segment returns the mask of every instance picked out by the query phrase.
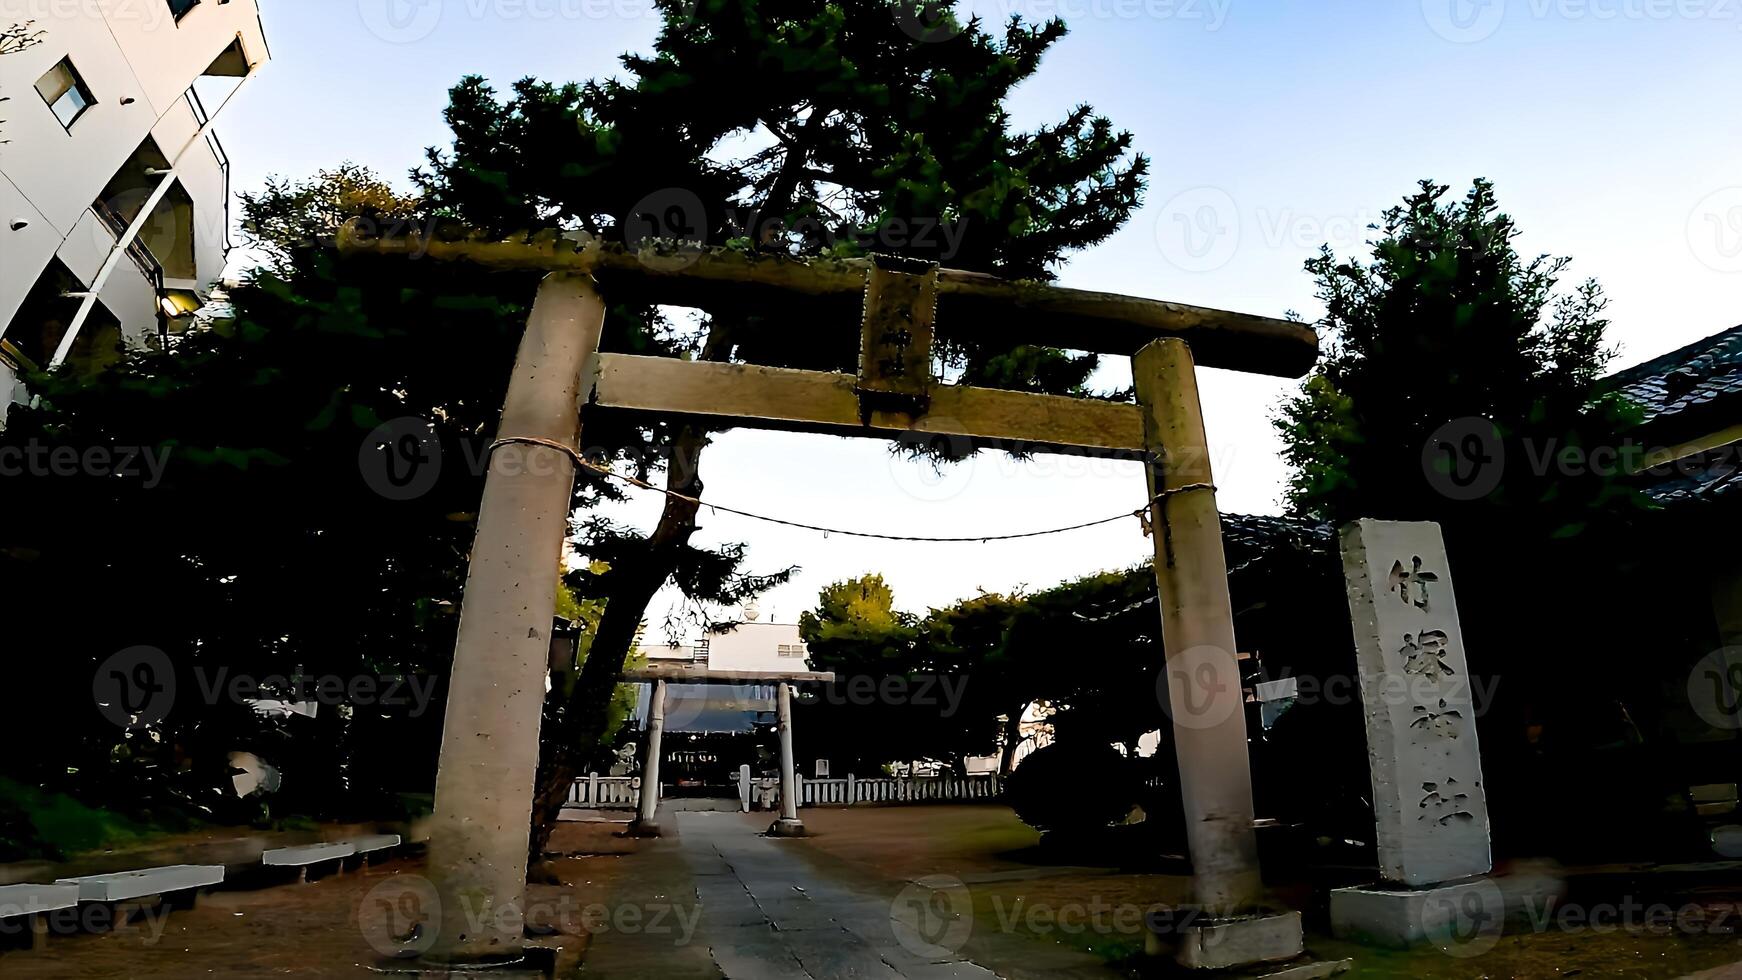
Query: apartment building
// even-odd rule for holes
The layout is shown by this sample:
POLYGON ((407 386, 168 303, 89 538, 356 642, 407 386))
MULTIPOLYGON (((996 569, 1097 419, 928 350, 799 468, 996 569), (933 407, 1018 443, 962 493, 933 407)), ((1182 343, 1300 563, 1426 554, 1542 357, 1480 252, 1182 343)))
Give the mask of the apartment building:
POLYGON ((26 20, 34 43, 0 58, 0 213, 0 413, 25 395, 18 379, 25 369, 69 364, 94 371, 113 361, 123 348, 157 344, 197 323, 224 268, 230 244, 229 162, 212 126, 225 106, 270 57, 256 0, 85 0, 81 2, 0 4, 0 29, 26 20))

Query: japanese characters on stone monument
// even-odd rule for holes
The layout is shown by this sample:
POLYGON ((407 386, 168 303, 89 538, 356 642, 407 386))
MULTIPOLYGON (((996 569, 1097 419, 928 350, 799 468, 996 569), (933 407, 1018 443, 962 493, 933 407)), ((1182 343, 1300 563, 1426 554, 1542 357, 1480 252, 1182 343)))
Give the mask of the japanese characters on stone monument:
POLYGON ((1356 646, 1373 786, 1379 866, 1384 879, 1418 888, 1483 874, 1491 869, 1488 819, 1478 747, 1473 694, 1443 538, 1437 524, 1361 520, 1342 528, 1341 547, 1356 646))

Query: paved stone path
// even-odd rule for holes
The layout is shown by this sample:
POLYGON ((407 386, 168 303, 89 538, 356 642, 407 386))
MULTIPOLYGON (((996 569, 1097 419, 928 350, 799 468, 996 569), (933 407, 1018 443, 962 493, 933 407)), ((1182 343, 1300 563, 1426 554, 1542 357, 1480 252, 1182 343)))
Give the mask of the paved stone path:
POLYGON ((1116 977, 1098 958, 1068 948, 974 926, 971 919, 950 928, 952 909, 937 910, 928 931, 916 927, 916 916, 927 914, 915 901, 896 901, 906 883, 880 880, 822 860, 804 842, 764 837, 744 814, 681 812, 661 815, 661 826, 678 831, 630 858, 637 866, 611 900, 613 910, 633 906, 654 910, 675 906, 665 917, 665 932, 653 928, 608 930, 596 936, 584 960, 584 977, 664 977, 746 980, 828 980, 835 978, 990 980, 999 977, 1116 977))

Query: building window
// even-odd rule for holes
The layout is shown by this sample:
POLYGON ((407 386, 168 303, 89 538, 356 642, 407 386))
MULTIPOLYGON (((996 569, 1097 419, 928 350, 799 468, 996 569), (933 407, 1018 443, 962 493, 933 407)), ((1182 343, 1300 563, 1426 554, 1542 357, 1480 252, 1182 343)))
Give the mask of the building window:
POLYGON ((201 0, 168 0, 168 5, 175 19, 178 21, 187 13, 196 6, 201 0))
POLYGON ((36 82, 36 88, 64 127, 70 129, 74 122, 95 102, 86 84, 69 59, 63 59, 36 82))
MULTIPOLYGON (((46 370, 62 342, 83 301, 66 293, 85 290, 85 285, 58 259, 52 259, 0 335, 0 356, 15 365, 29 369, 46 370)), ((98 302, 69 350, 67 363, 83 375, 102 370, 119 359, 121 348, 120 323, 102 302, 98 302)))
POLYGON ((802 643, 798 644, 779 644, 777 650, 778 656, 782 658, 803 658, 806 654, 806 646, 802 643))

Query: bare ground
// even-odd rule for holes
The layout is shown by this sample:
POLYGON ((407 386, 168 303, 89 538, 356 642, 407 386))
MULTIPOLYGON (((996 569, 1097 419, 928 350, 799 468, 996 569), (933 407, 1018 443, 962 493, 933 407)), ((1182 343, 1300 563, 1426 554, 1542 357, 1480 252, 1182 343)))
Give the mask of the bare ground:
MULTIPOLYGON (((43 952, 15 951, 0 953, 0 976, 22 978, 108 977, 177 980, 202 976, 281 976, 292 977, 373 976, 371 968, 386 965, 397 935, 405 935, 403 896, 416 893, 425 865, 422 857, 405 857, 298 885, 291 883, 254 890, 220 891, 202 897, 193 909, 147 911, 134 922, 105 933, 53 936, 43 952)), ((591 935, 589 914, 603 903, 612 879, 622 872, 636 842, 614 836, 620 825, 600 823, 563 823, 553 837, 552 850, 576 855, 552 860, 548 868, 562 883, 529 885, 529 919, 558 931, 541 942, 561 949, 559 962, 571 969, 583 954, 591 935)))
MULTIPOLYGON (((1144 911, 1189 900, 1189 878, 1174 875, 1121 873, 1110 869, 1056 867, 1037 862, 1038 834, 1000 806, 811 809, 801 814, 812 834, 807 846, 871 874, 910 881, 938 874, 961 880, 972 902, 976 930, 1017 931, 1092 952, 1139 973, 1159 972, 1131 958, 1142 949, 1144 911)), ((1308 951, 1321 959, 1354 959, 1351 977, 1504 978, 1555 980, 1565 977, 1678 978, 1742 961, 1742 938, 1728 930, 1742 931, 1742 906, 1731 910, 1721 898, 1705 902, 1716 914, 1702 920, 1649 928, 1642 920, 1635 928, 1564 926, 1558 913, 1546 916, 1545 928, 1510 921, 1489 946, 1390 952, 1334 940, 1309 924, 1308 951)), ((1741 967, 1722 980, 1742 980, 1741 967)))

